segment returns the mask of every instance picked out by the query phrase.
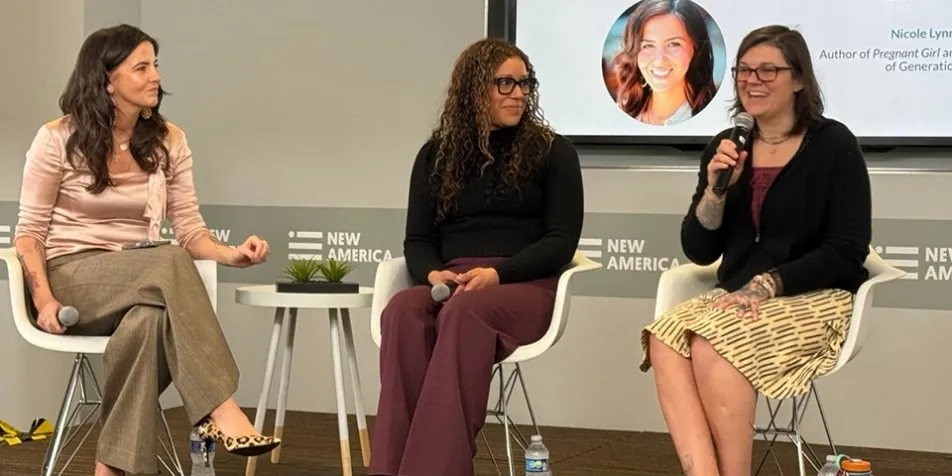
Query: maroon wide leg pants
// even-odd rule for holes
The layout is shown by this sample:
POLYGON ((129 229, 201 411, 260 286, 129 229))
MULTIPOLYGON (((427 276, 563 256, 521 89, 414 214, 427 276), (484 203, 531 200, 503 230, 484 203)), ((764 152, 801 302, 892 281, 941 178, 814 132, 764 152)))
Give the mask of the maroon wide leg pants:
MULTIPOLYGON (((435 303, 430 296, 430 286, 417 286, 400 292, 392 298, 380 317, 382 337, 380 360, 381 390, 371 447, 370 475, 405 476, 473 476, 473 459, 476 453, 476 437, 485 422, 493 365, 509 356, 518 346, 532 343, 543 336, 550 324, 558 276, 528 282, 502 285, 456 294, 442 304, 435 303)), ((491 265, 499 259, 468 259, 451 260, 446 269, 462 273, 474 267, 491 265)))

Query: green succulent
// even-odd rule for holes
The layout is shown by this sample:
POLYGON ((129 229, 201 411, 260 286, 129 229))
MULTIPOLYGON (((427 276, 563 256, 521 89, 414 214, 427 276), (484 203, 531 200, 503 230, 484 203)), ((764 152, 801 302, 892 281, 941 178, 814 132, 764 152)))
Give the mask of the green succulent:
POLYGON ((322 264, 313 258, 303 259, 291 259, 286 265, 283 274, 294 282, 308 282, 313 281, 316 276, 322 273, 322 264))
POLYGON ((338 261, 334 259, 330 259, 325 262, 318 265, 320 272, 326 281, 332 283, 340 283, 355 267, 354 263, 347 261, 338 261))

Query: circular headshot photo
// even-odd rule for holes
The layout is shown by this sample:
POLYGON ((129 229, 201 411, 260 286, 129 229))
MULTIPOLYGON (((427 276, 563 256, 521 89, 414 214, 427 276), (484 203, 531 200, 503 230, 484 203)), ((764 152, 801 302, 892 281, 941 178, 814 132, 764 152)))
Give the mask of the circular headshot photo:
POLYGON ((635 120, 651 125, 674 125, 688 120, 702 111, 712 100, 721 85, 727 66, 724 40, 720 29, 708 12, 692 0, 641 0, 629 7, 617 18, 607 35, 602 52, 602 75, 611 98, 620 109, 635 120))

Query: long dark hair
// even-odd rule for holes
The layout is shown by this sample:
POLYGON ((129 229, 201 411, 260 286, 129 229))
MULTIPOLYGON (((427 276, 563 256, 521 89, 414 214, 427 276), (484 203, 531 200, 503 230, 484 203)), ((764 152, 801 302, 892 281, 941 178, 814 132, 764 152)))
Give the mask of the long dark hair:
MULTIPOLYGON (((515 45, 496 39, 483 39, 472 44, 461 53, 454 67, 439 122, 431 137, 436 145, 435 163, 429 179, 431 191, 437 202, 437 221, 444 220, 449 213, 456 196, 463 189, 465 176, 474 159, 481 170, 503 157, 494 157, 490 149, 489 138, 492 127, 490 116, 490 90, 497 69, 509 58, 520 58, 525 64, 530 77, 535 78, 535 72, 527 55, 515 45)), ((539 106, 538 88, 536 86, 526 97, 525 110, 517 126, 511 148, 504 152, 506 161, 501 177, 503 184, 512 187, 535 171, 543 160, 554 138, 554 131, 546 124, 539 106)))
POLYGON ((647 105, 651 95, 651 87, 644 84, 644 78, 638 65, 638 53, 640 49, 645 24, 652 18, 660 15, 671 14, 676 16, 682 21, 689 36, 694 44, 694 54, 687 69, 685 79, 685 95, 693 113, 697 114, 710 102, 716 92, 713 80, 714 61, 713 50, 706 22, 698 6, 690 0, 643 0, 634 7, 624 31, 623 49, 615 58, 615 69, 619 84, 617 95, 618 104, 630 117, 637 117, 647 105))
MULTIPOLYGON (((802 85, 802 89, 795 93, 795 122, 790 134, 797 134, 804 131, 811 125, 821 121, 824 108, 822 92, 815 74, 810 53, 805 39, 799 32, 782 25, 769 25, 757 29, 747 34, 741 42, 735 60, 735 67, 739 64, 740 58, 753 47, 764 44, 773 46, 779 50, 790 67, 794 78, 798 79, 802 85)), ((735 95, 731 112, 735 114, 745 111, 738 92, 738 86, 735 80, 735 95)), ((760 132, 755 128, 755 135, 760 132)))
MULTIPOLYGON (((96 195, 112 185, 109 175, 108 163, 113 143, 113 126, 116 116, 115 107, 107 90, 110 74, 143 42, 151 43, 157 55, 159 48, 157 41, 138 28, 125 24, 101 29, 90 35, 82 45, 74 68, 59 102, 60 110, 68 116, 72 133, 66 143, 67 160, 74 168, 87 167, 93 176, 93 182, 86 189, 96 195)), ((165 92, 160 87, 158 95, 159 101, 151 110, 151 118, 138 117, 130 139, 129 149, 136 162, 144 172, 153 173, 160 167, 167 171, 169 150, 163 142, 168 134, 168 127, 159 110, 165 92)))

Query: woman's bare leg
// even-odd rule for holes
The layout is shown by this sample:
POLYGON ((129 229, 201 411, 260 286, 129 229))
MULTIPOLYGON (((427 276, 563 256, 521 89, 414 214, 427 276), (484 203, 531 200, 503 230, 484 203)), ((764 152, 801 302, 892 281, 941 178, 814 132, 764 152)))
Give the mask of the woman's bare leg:
POLYGON ((720 355, 708 341, 701 337, 695 337, 692 342, 691 352, 694 374, 706 417, 712 431, 716 445, 721 476, 749 476, 751 472, 751 465, 753 442, 753 425, 756 408, 756 393, 749 382, 736 368, 720 355))
POLYGON ((234 437, 247 436, 256 436, 260 435, 246 415, 232 397, 211 412, 209 416, 213 423, 226 435, 234 437))
POLYGON ((660 406, 677 452, 685 475, 692 476, 719 476, 714 444, 695 381, 691 360, 682 356, 652 335, 649 340, 649 352, 654 374, 660 406))
POLYGON ((110 467, 100 462, 96 462, 94 476, 124 476, 124 472, 110 467))

